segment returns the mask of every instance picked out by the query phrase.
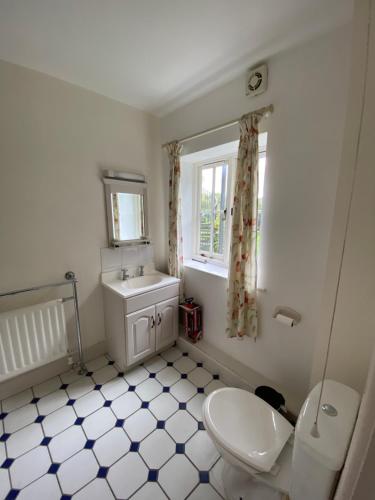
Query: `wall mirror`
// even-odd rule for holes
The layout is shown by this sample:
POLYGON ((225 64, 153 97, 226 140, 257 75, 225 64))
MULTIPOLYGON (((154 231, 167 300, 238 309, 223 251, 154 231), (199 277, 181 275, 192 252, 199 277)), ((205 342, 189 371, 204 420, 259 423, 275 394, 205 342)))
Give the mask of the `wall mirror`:
POLYGON ((131 244, 140 244, 149 242, 147 213, 147 185, 144 176, 110 171, 106 171, 103 178, 105 190, 108 236, 108 241, 109 245, 114 247, 131 244))

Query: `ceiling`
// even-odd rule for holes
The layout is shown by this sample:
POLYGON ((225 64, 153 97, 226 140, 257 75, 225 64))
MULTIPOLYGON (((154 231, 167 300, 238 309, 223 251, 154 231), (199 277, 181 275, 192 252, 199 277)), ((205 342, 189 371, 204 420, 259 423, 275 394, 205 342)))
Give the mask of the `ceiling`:
POLYGON ((352 14, 352 0, 0 0, 0 59, 8 61, 40 71, 161 116, 235 77, 251 65, 273 54, 349 22, 352 14))

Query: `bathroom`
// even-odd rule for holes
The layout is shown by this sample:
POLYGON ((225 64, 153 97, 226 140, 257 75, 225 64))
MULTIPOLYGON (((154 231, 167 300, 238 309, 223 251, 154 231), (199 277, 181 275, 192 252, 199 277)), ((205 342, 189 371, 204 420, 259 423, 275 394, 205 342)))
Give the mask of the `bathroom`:
MULTIPOLYGON (((57 499, 228 499, 355 500, 372 498, 375 406, 374 317, 375 181, 372 167, 374 118, 375 5, 373 0, 290 0, 284 4, 237 0, 106 2, 39 0, 0 0, 0 498, 57 499), (255 298, 258 324, 250 335, 228 335, 228 289, 231 284, 231 221, 242 116, 259 111, 258 147, 259 163, 255 298), (347 426, 339 465, 325 477, 328 493, 297 494, 291 488, 293 463, 291 458, 296 421, 308 397, 322 380, 340 383, 352 397, 352 406, 333 418, 323 414, 316 400, 317 430, 324 435, 323 423, 339 421, 343 414, 352 415, 351 426, 347 426), (241 389, 241 396, 287 432, 271 466, 274 474, 242 470, 210 429, 209 402, 226 395, 225 388, 241 389), (220 253, 199 246, 199 197, 204 171, 225 174, 220 253), (122 238, 113 231, 112 193, 133 194, 139 201, 137 237, 122 238), (24 327, 7 331, 5 318, 42 312, 48 304, 54 304, 55 323, 36 327, 24 346, 24 327), (190 296, 202 308, 202 338, 195 342, 188 338, 179 319, 179 303, 190 296), (280 413, 253 394, 258 386, 270 386, 286 399, 280 413), (247 84, 253 68, 262 70, 261 92, 254 94, 247 84), (177 157, 181 176, 174 179, 181 203, 169 191, 169 176, 177 157), (182 223, 173 225, 168 208, 172 199, 182 223), (178 141, 179 155, 167 154, 178 141), (59 334, 55 345, 48 328, 59 334), (137 327, 143 336, 137 345, 137 327), (219 35, 226 32, 230 44, 219 35)), ((243 438, 258 424, 251 408, 236 402, 226 418, 229 429, 244 421, 243 438)), ((329 451, 335 455, 335 429, 327 438, 329 451)), ((307 466, 307 492, 314 484, 312 469, 307 466)), ((325 438, 312 436, 308 438, 319 444, 325 438)))

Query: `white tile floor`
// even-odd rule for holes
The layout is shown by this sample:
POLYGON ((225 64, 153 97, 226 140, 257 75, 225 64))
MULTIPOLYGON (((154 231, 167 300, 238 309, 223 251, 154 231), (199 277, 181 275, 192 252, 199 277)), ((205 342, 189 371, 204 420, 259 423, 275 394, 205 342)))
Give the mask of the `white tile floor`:
POLYGON ((202 404, 207 394, 224 384, 214 375, 176 348, 171 349, 124 374, 118 372, 112 362, 105 356, 88 363, 89 374, 81 377, 74 372, 67 372, 2 401, 0 411, 0 499, 51 500, 57 499, 102 500, 110 499, 159 500, 165 499, 216 500, 225 498, 221 481, 222 460, 204 428, 202 420, 202 404))

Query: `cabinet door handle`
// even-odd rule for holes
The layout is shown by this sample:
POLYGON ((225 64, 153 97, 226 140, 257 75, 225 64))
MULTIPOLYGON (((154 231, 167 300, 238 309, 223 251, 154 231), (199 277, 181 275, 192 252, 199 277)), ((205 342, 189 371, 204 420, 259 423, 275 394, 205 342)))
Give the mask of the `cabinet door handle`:
POLYGON ((162 321, 162 317, 160 313, 158 313, 158 321, 157 326, 159 326, 160 325, 162 321))
POLYGON ((154 316, 151 316, 151 328, 152 330, 155 326, 155 321, 154 316))

